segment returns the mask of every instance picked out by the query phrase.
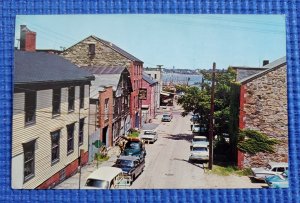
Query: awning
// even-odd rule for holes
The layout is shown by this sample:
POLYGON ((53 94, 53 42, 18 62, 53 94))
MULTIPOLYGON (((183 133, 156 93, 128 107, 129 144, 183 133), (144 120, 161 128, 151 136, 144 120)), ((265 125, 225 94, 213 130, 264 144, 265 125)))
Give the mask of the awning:
POLYGON ((143 110, 144 109, 148 109, 149 107, 149 105, 142 105, 143 110))

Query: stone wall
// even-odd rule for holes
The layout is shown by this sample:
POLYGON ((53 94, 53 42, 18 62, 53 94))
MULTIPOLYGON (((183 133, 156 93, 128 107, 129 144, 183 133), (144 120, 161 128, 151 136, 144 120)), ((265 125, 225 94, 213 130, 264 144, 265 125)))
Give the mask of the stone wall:
POLYGON ((110 67, 108 66, 116 67, 120 66, 121 67, 125 67, 129 68, 131 61, 126 58, 111 48, 95 39, 91 36, 78 43, 71 47, 61 53, 62 54, 60 55, 69 60, 73 63, 79 66, 103 66, 110 67), (89 55, 89 44, 95 44, 95 55, 89 55))
POLYGON ((260 131, 267 134, 272 138, 275 138, 281 142, 276 147, 275 153, 259 153, 255 156, 245 155, 244 166, 259 166, 264 165, 270 161, 274 161, 278 162, 282 161, 286 162, 288 159, 288 131, 287 108, 287 96, 286 73, 286 65, 282 67, 270 72, 243 85, 245 88, 245 101, 244 106, 245 118, 244 116, 245 129, 251 129, 260 131))

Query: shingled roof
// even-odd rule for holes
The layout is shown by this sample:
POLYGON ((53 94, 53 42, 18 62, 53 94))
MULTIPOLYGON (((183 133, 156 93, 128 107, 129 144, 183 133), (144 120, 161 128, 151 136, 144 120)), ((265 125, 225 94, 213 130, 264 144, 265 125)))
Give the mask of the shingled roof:
POLYGON ((44 83, 49 82, 55 82, 78 81, 89 81, 94 79, 94 76, 86 70, 81 69, 69 61, 60 56, 53 54, 42 52, 29 52, 16 50, 14 62, 15 62, 14 69, 14 84, 44 83))
POLYGON ((265 70, 258 73, 250 76, 239 81, 241 84, 245 84, 257 78, 261 77, 266 74, 272 71, 277 70, 277 69, 286 65, 286 58, 285 56, 283 57, 278 59, 262 67, 266 69, 265 70))

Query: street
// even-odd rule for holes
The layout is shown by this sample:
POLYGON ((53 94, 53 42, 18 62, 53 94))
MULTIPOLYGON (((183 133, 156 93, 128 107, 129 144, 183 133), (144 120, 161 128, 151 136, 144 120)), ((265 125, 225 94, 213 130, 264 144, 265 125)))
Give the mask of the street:
MULTIPOLYGON (((174 189, 185 188, 260 188, 263 184, 261 183, 252 183, 248 177, 228 176, 220 176, 207 173, 207 169, 204 170, 202 163, 188 163, 190 142, 192 138, 192 133, 190 129, 190 121, 189 123, 190 116, 183 117, 181 116, 179 107, 175 107, 173 114, 173 118, 171 122, 162 122, 158 125, 157 130, 159 138, 154 144, 147 144, 146 149, 147 153, 146 158, 146 165, 144 171, 134 182, 130 188, 133 189, 161 189, 174 188, 174 189)), ((161 114, 157 118, 157 122, 160 122, 161 114)))

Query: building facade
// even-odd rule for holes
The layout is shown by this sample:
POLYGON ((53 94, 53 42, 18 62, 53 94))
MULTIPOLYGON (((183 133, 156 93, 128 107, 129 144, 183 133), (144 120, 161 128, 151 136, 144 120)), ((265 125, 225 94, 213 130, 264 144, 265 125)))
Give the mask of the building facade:
MULTIPOLYGON (((92 104, 98 104, 96 111, 91 113, 91 118, 96 114, 96 118, 95 122, 99 130, 98 139, 108 147, 115 145, 116 141, 123 135, 127 135, 131 127, 130 122, 130 93, 132 92, 132 88, 129 71, 125 68, 121 67, 109 68, 111 67, 95 67, 97 66, 90 67, 84 67, 84 69, 95 75, 95 79, 92 83, 90 95, 90 99, 92 104)), ((91 138, 91 142, 94 142, 93 138, 91 138)), ((90 135, 94 134, 92 130, 90 135)))
POLYGON ((160 108, 160 103, 161 97, 160 93, 161 95, 163 85, 162 72, 162 65, 157 65, 157 68, 144 68, 144 72, 150 76, 155 80, 158 82, 156 86, 155 94, 156 102, 156 108, 160 108))
POLYGON ((142 88, 145 92, 145 94, 142 99, 142 123, 147 123, 151 121, 152 119, 156 117, 157 105, 157 95, 156 93, 158 85, 158 82, 152 79, 148 74, 144 73, 143 74, 142 88))
POLYGON ((127 68, 129 72, 133 90, 130 96, 130 104, 131 126, 133 128, 139 128, 141 121, 141 102, 138 97, 139 91, 142 84, 142 80, 143 62, 114 44, 110 42, 101 39, 95 36, 89 36, 83 40, 63 51, 61 55, 75 64, 81 67, 91 66, 106 67, 114 68, 117 67, 122 67, 127 68))
POLYGON ((264 66, 265 70, 246 78, 240 80, 241 85, 240 94, 240 102, 239 125, 239 129, 248 129, 257 130, 266 134, 270 137, 276 139, 280 142, 276 147, 275 153, 259 153, 253 156, 239 152, 238 160, 238 164, 240 167, 259 166, 265 165, 271 161, 282 162, 287 162, 288 158, 288 131, 287 108, 287 95, 286 72, 286 58, 284 57, 264 66))
POLYGON ((87 162, 88 156, 88 128, 89 92, 90 82, 94 77, 87 72, 78 68, 63 58, 53 54, 24 51, 15 51, 13 114, 12 139, 12 188, 17 189, 32 189, 37 188, 42 189, 51 188, 77 171, 79 164, 83 165, 87 162))

